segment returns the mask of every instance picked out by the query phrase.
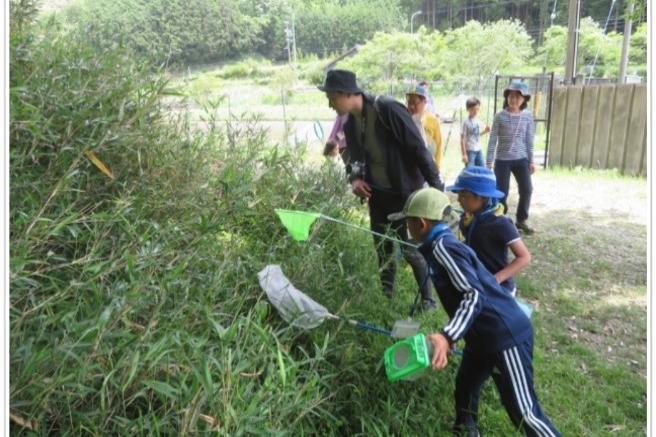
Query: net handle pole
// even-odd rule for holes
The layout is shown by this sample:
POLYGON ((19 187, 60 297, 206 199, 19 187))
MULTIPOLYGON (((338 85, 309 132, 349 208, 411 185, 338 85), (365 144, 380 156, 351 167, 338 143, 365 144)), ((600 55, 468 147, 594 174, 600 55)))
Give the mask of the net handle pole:
POLYGON ((367 228, 343 221, 321 214, 321 218, 330 221, 334 222, 353 228, 367 232, 378 236, 413 248, 417 248, 418 246, 414 244, 398 239, 391 237, 390 236, 373 231, 367 228))
POLYGON ((338 316, 329 313, 328 317, 332 319, 341 320, 351 325, 364 330, 367 330, 381 334, 391 337, 391 331, 382 328, 363 322, 338 316))

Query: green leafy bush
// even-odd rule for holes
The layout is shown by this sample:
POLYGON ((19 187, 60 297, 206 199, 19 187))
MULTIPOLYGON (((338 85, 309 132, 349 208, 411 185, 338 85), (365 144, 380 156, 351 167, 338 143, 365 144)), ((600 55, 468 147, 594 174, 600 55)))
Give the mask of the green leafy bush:
POLYGON ((402 94, 412 79, 425 79, 433 81, 442 81, 441 91, 452 91, 456 89, 480 87, 483 81, 494 75, 496 71, 503 73, 514 73, 527 63, 532 53, 532 40, 522 25, 516 21, 502 20, 494 23, 482 24, 472 20, 463 27, 442 33, 438 32, 428 32, 423 28, 414 34, 399 32, 377 34, 352 58, 340 62, 340 66, 356 71, 364 86, 376 93, 402 94))
POLYGON ((495 22, 482 24, 475 21, 470 21, 464 26, 447 32, 445 44, 449 51, 444 55, 441 67, 446 80, 463 88, 475 89, 481 87, 484 81, 493 76, 497 71, 501 74, 512 74, 520 70, 528 63, 533 54, 533 40, 527 32, 525 27, 519 20, 500 20, 495 22))
MULTIPOLYGON (((290 240, 275 218, 273 207, 312 209, 357 222, 362 218, 340 175, 303 164, 303 149, 284 150, 268 144, 265 131, 249 120, 220 128, 211 122, 203 134, 190 130, 185 118, 171 120, 161 105, 167 82, 122 49, 94 50, 85 37, 51 28, 33 34, 11 34, 11 102, 10 325, 11 410, 14 417, 11 434, 97 434, 120 435, 219 433, 226 435, 338 435, 373 432, 383 426, 377 418, 389 414, 390 402, 409 406, 415 394, 387 392, 387 384, 362 385, 358 379, 369 371, 384 379, 377 361, 388 339, 366 337, 336 324, 310 332, 295 331, 280 321, 263 297, 255 275, 267 263, 280 263, 292 281, 335 311, 347 302, 354 315, 374 300, 383 303, 382 294, 374 292, 378 279, 369 236, 317 224, 313 242, 302 246, 290 240), (83 152, 90 150, 112 171, 113 179, 102 173, 83 152), (361 354, 366 345, 373 353, 361 354)), ((423 426, 423 419, 398 416, 386 425, 396 432, 413 434, 423 426)), ((368 320, 383 325, 394 317, 387 309, 368 314, 368 320)), ((423 415, 434 409, 426 404, 423 415)))
POLYGON ((348 1, 331 0, 329 1, 314 1, 302 2, 300 6, 295 9, 295 26, 297 46, 303 53, 314 53, 324 57, 333 52, 340 52, 351 47, 357 43, 362 43, 368 40, 377 32, 391 31, 402 27, 405 21, 396 1, 382 0, 348 1))
POLYGON ((299 73, 299 77, 314 85, 320 85, 323 83, 325 75, 324 69, 328 61, 325 59, 320 58, 315 54, 309 54, 302 57, 301 58, 298 63, 299 73))
POLYGON ((567 29, 565 26, 553 25, 548 28, 544 34, 543 45, 537 48, 537 60, 543 64, 548 71, 557 71, 562 74, 564 71, 564 67, 566 60, 567 38, 567 29))
MULTIPOLYGON (((613 77, 617 76, 621 46, 621 35, 615 32, 604 33, 602 27, 590 17, 586 17, 581 20, 579 36, 578 71, 589 75, 594 64, 594 77, 613 77)), ((546 30, 543 45, 537 50, 536 64, 543 64, 548 71, 555 71, 560 74, 564 74, 567 45, 567 28, 562 26, 552 26, 546 30)))
POLYGON ((647 23, 641 23, 634 31, 631 35, 629 57, 629 70, 635 69, 639 72, 640 76, 646 79, 647 67, 647 46, 648 30, 647 23))
POLYGON ((247 58, 247 59, 230 64, 224 67, 217 73, 219 77, 226 79, 237 78, 250 78, 265 77, 271 75, 271 63, 269 60, 252 58, 247 58))
POLYGON ((389 88, 390 84, 399 88, 402 94, 404 87, 404 82, 412 77, 423 78, 428 78, 431 72, 438 70, 439 60, 444 54, 443 35, 437 32, 431 33, 422 31, 413 35, 401 32, 385 33, 378 33, 353 57, 340 62, 338 66, 357 72, 359 83, 368 90, 378 93, 394 93, 389 88))
POLYGON ((257 39, 258 23, 241 13, 234 3, 224 0, 213 1, 206 0, 82 0, 66 11, 69 21, 86 33, 91 42, 98 47, 107 47, 121 45, 150 60, 156 64, 185 64, 220 61, 252 49, 257 39))

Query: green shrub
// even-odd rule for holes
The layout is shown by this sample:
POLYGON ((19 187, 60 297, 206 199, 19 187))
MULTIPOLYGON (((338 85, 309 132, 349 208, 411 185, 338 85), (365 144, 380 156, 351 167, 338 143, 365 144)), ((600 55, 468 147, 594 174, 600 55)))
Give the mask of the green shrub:
MULTIPOLYGON (((83 36, 61 34, 57 28, 35 36, 11 34, 11 103, 10 324, 11 412, 24 423, 11 422, 12 435, 30 434, 28 427, 46 434, 106 434, 110 435, 187 434, 217 431, 225 435, 334 435, 369 430, 384 402, 366 419, 355 415, 366 411, 370 392, 363 389, 351 403, 360 373, 377 368, 378 354, 358 354, 364 338, 344 330, 338 343, 330 333, 342 330, 338 324, 306 333, 291 329, 280 321, 263 298, 255 274, 267 263, 282 263, 288 277, 335 310, 351 299, 347 290, 373 289, 376 279, 374 263, 363 265, 357 254, 363 249, 371 261, 369 236, 317 225, 314 243, 299 245, 289 239, 274 217, 274 207, 314 209, 355 221, 361 215, 348 213, 355 203, 338 174, 303 165, 303 149, 286 151, 267 144, 266 133, 249 120, 221 129, 211 123, 202 135, 192 132, 184 118, 170 122, 161 105, 166 83, 159 73, 151 77, 146 63, 136 63, 128 52, 110 48, 97 53, 83 36), (90 149, 113 172, 114 180, 99 171, 83 154, 90 149), (359 409, 349 418, 354 404, 359 409)), ((350 303, 352 312, 371 300, 361 296, 350 303)), ((380 323, 390 314, 371 314, 380 323)))
POLYGON ((263 104, 268 105, 280 105, 282 102, 282 98, 280 94, 272 93, 268 93, 263 96, 261 100, 263 104))
POLYGON ((210 90, 221 88, 224 84, 225 81, 214 72, 202 72, 183 78, 181 81, 182 87, 180 91, 193 98, 202 98, 210 90))
POLYGON ((310 54, 302 57, 298 64, 299 72, 299 77, 314 85, 320 85, 324 82, 325 74, 324 69, 329 60, 323 59, 314 54, 310 54))
POLYGON ((444 55, 441 65, 441 71, 447 81, 459 87, 467 89, 479 89, 485 81, 494 76, 497 71, 501 74, 515 74, 527 65, 533 55, 532 40, 525 27, 519 20, 500 20, 495 22, 482 24, 475 21, 470 21, 464 26, 447 32, 445 44, 447 49, 444 55))
POLYGON ((423 26, 415 35, 402 32, 378 33, 353 57, 340 62, 340 67, 355 70, 362 85, 372 92, 403 95, 406 88, 412 80, 442 81, 441 92, 447 92, 462 89, 477 89, 497 71, 504 73, 515 73, 526 65, 532 52, 531 39, 522 25, 516 21, 501 20, 494 23, 481 24, 475 21, 470 21, 463 27, 445 32, 428 32, 423 26), (500 42, 490 44, 490 40, 500 42))
POLYGON ((334 52, 340 53, 358 43, 363 43, 370 39, 376 32, 391 31, 402 28, 405 21, 401 13, 398 1, 382 0, 347 1, 330 0, 326 1, 310 1, 302 2, 295 10, 295 25, 297 48, 304 53, 313 53, 325 57, 334 52))
MULTIPOLYGON (((590 17, 586 17, 581 20, 579 43, 578 68, 582 73, 590 74, 590 67, 594 65, 593 73, 595 77, 613 77, 617 76, 621 46, 621 36, 615 32, 604 33, 602 27, 590 17)), ((545 37, 543 45, 537 49, 536 65, 544 65, 548 71, 553 70, 560 74, 564 73, 567 37, 567 28, 563 26, 552 26, 545 31, 545 37)), ((633 54, 639 54, 635 50, 633 54)))
POLYGON ((269 76, 264 76, 266 77, 259 77, 254 79, 254 83, 257 85, 262 86, 266 86, 270 84, 272 80, 273 79, 269 76))
POLYGON ((268 76, 272 72, 270 60, 249 58, 238 62, 230 64, 224 67, 219 71, 218 76, 225 79, 240 78, 251 78, 268 76))
POLYGON ((148 59, 156 65, 167 64, 188 64, 220 61, 229 58, 238 56, 244 51, 252 50, 257 40, 258 22, 242 14, 234 3, 224 0, 81 0, 66 11, 69 22, 84 32, 96 47, 107 47, 121 45, 148 59))
POLYGON ((647 44, 648 32, 647 23, 641 23, 635 30, 631 37, 630 44, 628 72, 635 69, 638 75, 645 79, 647 76, 647 44))

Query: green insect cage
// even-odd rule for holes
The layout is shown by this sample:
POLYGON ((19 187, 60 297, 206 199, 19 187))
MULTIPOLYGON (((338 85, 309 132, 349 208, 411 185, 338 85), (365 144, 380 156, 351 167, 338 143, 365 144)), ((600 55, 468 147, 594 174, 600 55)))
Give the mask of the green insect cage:
POLYGON ((385 368, 388 381, 393 382, 401 380, 411 380, 417 378, 425 370, 430 366, 431 348, 424 334, 419 333, 411 337, 409 337, 397 342, 385 350, 384 357, 385 368))

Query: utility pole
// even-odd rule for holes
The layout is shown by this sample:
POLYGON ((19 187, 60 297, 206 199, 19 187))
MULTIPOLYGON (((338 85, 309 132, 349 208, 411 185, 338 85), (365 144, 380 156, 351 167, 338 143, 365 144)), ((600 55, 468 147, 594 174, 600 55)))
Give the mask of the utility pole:
POLYGON ((291 39, 291 35, 292 31, 289 26, 289 22, 285 20, 284 25, 285 23, 285 28, 284 33, 285 31, 286 46, 286 50, 288 54, 288 63, 291 64, 292 62, 291 47, 290 49, 291 39))
POLYGON ((294 22, 294 17, 292 14, 292 21, 290 26, 289 21, 285 20, 285 26, 286 50, 288 54, 288 63, 295 65, 297 60, 296 51, 296 44, 294 22))
POLYGON ((550 26, 552 26, 554 25, 554 21, 557 15, 556 12, 557 1, 554 1, 553 9, 551 14, 550 15, 550 26))
POLYGON ((295 39, 295 17, 293 13, 292 12, 291 32, 292 38, 293 62, 295 66, 297 62, 296 37, 295 39))
POLYGON ((627 8, 625 11, 625 23, 620 63, 618 82, 621 84, 626 82, 626 73, 628 62, 628 57, 630 44, 630 40, 632 31, 632 22, 631 17, 634 10, 635 0, 630 0, 627 8))
POLYGON ((413 34, 413 21, 416 15, 422 14, 422 10, 419 10, 415 12, 411 15, 410 24, 410 33, 413 34))
POLYGON ((539 25, 538 42, 538 46, 542 46, 543 42, 544 33, 548 17, 548 0, 541 0, 539 6, 539 25))
POLYGON ((564 81, 566 85, 572 84, 576 75, 577 54, 578 48, 579 27, 580 11, 580 0, 569 0, 568 27, 567 51, 564 81))

